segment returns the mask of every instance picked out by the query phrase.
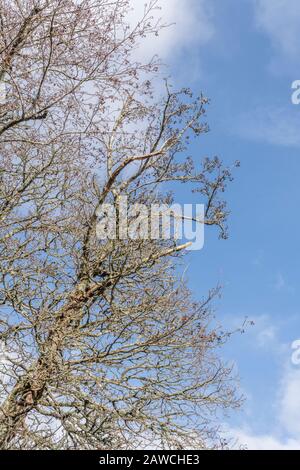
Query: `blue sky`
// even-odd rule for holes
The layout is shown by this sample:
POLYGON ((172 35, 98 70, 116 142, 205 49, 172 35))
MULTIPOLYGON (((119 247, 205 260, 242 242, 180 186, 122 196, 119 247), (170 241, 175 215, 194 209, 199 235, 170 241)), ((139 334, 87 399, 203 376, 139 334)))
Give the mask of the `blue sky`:
MULTIPOLYGON (((206 116, 212 131, 193 146, 193 156, 218 155, 229 165, 238 159, 242 167, 235 171, 235 179, 228 189, 226 196, 231 213, 229 221, 230 237, 228 241, 219 241, 215 233, 207 231, 204 250, 189 255, 189 283, 196 296, 200 297, 210 288, 219 283, 223 285, 222 299, 216 305, 217 317, 229 328, 239 327, 246 316, 256 324, 243 335, 236 335, 225 348, 222 355, 235 363, 241 377, 241 387, 247 399, 242 412, 232 415, 226 422, 231 435, 249 448, 300 448, 300 369, 291 364, 291 343, 300 337, 300 310, 298 288, 300 273, 300 220, 299 216, 300 194, 299 182, 300 170, 300 107, 291 103, 291 83, 300 78, 300 37, 298 30, 300 19, 300 2, 295 0, 162 0, 161 14, 166 21, 177 25, 165 31, 156 42, 150 41, 143 46, 143 56, 157 51, 170 66, 170 72, 176 85, 189 85, 195 92, 202 91, 212 100, 206 116)), ((181 191, 177 196, 190 203, 190 194, 181 191)))

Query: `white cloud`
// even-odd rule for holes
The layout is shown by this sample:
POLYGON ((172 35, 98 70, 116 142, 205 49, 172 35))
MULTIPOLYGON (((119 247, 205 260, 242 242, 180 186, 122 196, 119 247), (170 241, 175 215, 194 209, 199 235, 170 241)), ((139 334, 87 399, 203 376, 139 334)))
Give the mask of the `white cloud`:
POLYGON ((244 425, 240 428, 232 428, 228 431, 228 435, 233 439, 236 448, 246 448, 250 450, 300 450, 300 369, 294 368, 289 364, 284 367, 281 383, 278 384, 278 395, 275 403, 269 403, 277 412, 274 421, 274 425, 269 434, 264 434, 256 433, 254 429, 244 425))
POLYGON ((289 283, 284 275, 279 271, 278 271, 276 276, 276 280, 275 281, 274 286, 277 291, 285 291, 290 293, 294 293, 295 290, 293 286, 289 283))
POLYGON ((275 289, 279 291, 285 288, 286 284, 285 278, 284 277, 281 272, 278 272, 276 277, 275 288, 275 289))
POLYGON ((300 38, 298 30, 300 19, 300 4, 299 0, 254 0, 256 22, 259 29, 268 37, 273 48, 273 55, 269 64, 270 70, 277 75, 296 74, 299 69, 299 62, 300 38))
POLYGON ((300 441, 296 439, 291 438, 291 439, 282 440, 278 437, 272 435, 260 434, 262 435, 256 434, 258 435, 253 434, 251 430, 246 428, 242 429, 231 429, 229 433, 233 440, 237 441, 235 448, 244 448, 250 450, 300 450, 300 441))
POLYGON ((280 355, 285 352, 284 345, 281 343, 278 335, 280 327, 278 320, 275 322, 269 314, 253 315, 244 315, 246 316, 228 315, 226 317, 226 325, 229 330, 235 331, 240 329, 245 330, 245 335, 243 338, 243 343, 251 347, 266 349, 269 354, 280 355))
MULTIPOLYGON (((167 59, 170 63, 181 51, 191 49, 193 46, 206 44, 214 35, 214 28, 212 20, 212 9, 205 0, 157 0, 157 9, 153 11, 153 16, 157 19, 161 18, 163 24, 171 25, 162 30, 158 37, 149 37, 143 41, 141 49, 139 53, 147 58, 157 54, 163 59, 167 59)), ((130 15, 130 20, 131 24, 135 24, 143 15, 145 2, 142 0, 130 0, 133 10, 130 15)))
POLYGON ((255 0, 256 10, 256 17, 258 26, 267 33, 275 48, 285 55, 291 58, 298 56, 300 45, 299 27, 300 17, 300 4, 299 0, 255 0))
MULTIPOLYGON (((260 385, 265 385, 265 394, 259 398, 254 387, 251 394, 246 392, 247 399, 245 405, 246 415, 241 425, 228 427, 225 436, 232 440, 232 444, 236 449, 245 448, 252 450, 282 450, 295 449, 300 450, 300 367, 293 366, 292 359, 292 344, 282 340, 281 336, 287 325, 287 319, 284 315, 280 318, 264 314, 253 316, 248 316, 248 322, 254 320, 255 326, 247 330, 244 340, 248 341, 248 353, 255 351, 256 355, 260 349, 263 354, 257 362, 251 366, 251 354, 248 358, 250 368, 255 366, 263 371, 268 367, 274 367, 274 382, 272 388, 268 377, 270 371, 266 369, 266 383, 260 385), (262 419, 265 413, 267 419, 262 419)), ((298 321, 298 316, 289 316, 290 323, 289 330, 293 332, 298 321)))
POLYGON ((300 123, 300 113, 298 108, 292 109, 288 107, 278 107, 273 106, 269 107, 265 107, 257 108, 249 112, 240 115, 230 123, 230 129, 242 137, 247 139, 270 144, 296 148, 300 147, 300 135, 299 131, 300 123))
POLYGON ((277 328, 274 325, 266 327, 257 333, 257 341, 259 346, 262 347, 269 347, 275 343, 276 344, 277 337, 276 336, 277 332, 277 328))
POLYGON ((282 345, 279 340, 278 335, 278 327, 272 319, 269 314, 261 314, 263 315, 251 316, 248 319, 249 322, 253 322, 253 326, 248 332, 250 339, 251 343, 257 347, 265 349, 270 353, 276 354, 274 353, 280 354, 282 345))
POLYGON ((285 373, 282 380, 281 389, 281 394, 279 402, 280 403, 279 414, 279 420, 284 430, 288 432, 293 434, 298 437, 298 441, 300 444, 300 369, 293 369, 289 367, 285 373))

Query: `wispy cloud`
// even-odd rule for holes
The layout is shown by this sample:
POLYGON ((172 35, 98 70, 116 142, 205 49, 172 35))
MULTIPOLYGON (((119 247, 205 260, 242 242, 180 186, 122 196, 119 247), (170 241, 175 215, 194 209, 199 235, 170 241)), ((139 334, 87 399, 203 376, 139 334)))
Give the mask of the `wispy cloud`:
POLYGON ((261 348, 267 350, 269 355, 270 353, 278 355, 282 353, 282 348, 283 346, 279 338, 279 325, 273 321, 270 315, 266 314, 261 314, 263 315, 251 316, 249 317, 249 321, 253 322, 254 326, 249 330, 250 340, 253 346, 261 348))
POLYGON ((235 447, 245 447, 251 450, 300 450, 300 396, 299 392, 300 388, 300 370, 291 367, 289 364, 284 370, 280 385, 277 383, 279 391, 277 399, 275 403, 269 403, 277 412, 275 419, 275 424, 270 433, 258 434, 256 430, 246 425, 239 428, 231 428, 228 433, 235 443, 235 447))
MULTIPOLYGON (((264 430, 259 429, 262 423, 256 424, 256 420, 251 423, 249 416, 253 415, 253 406, 257 409, 257 402, 255 405, 255 394, 251 401, 247 400, 247 421, 238 426, 231 426, 227 435, 231 437, 236 448, 240 447, 249 449, 266 450, 279 449, 277 450, 300 449, 300 368, 292 365, 292 353, 291 344, 281 340, 282 327, 287 324, 284 318, 275 319, 269 314, 248 317, 255 322, 255 327, 249 331, 249 346, 257 353, 259 347, 264 355, 257 367, 267 367, 263 359, 267 359, 269 366, 272 356, 276 363, 277 371, 274 376, 274 380, 272 396, 265 396, 259 407, 261 414, 274 410, 272 422, 268 419, 264 424, 264 430), (265 426, 270 427, 266 432, 265 426)), ((270 386, 265 389, 270 391, 270 386)))
POLYGON ((299 131, 300 125, 300 110, 296 107, 281 107, 272 106, 256 108, 248 112, 242 113, 236 117, 233 121, 227 123, 228 130, 233 133, 247 139, 274 145, 279 145, 287 147, 300 147, 300 135, 299 131))
MULTIPOLYGON (((156 20, 161 19, 161 23, 169 26, 161 30, 158 36, 150 36, 143 41, 141 47, 137 52, 137 55, 144 60, 149 59, 156 55, 168 64, 172 64, 177 59, 184 54, 185 65, 182 69, 188 69, 187 73, 192 74, 194 73, 191 63, 198 58, 199 47, 209 42, 214 37, 215 31, 213 19, 213 6, 204 0, 157 0, 156 8, 153 10, 152 15, 156 20), (187 68, 187 61, 190 63, 187 68)), ((145 2, 141 0, 131 0, 132 11, 130 15, 130 21, 133 25, 143 17, 145 2)))
POLYGON ((292 438, 284 439, 277 437, 273 435, 263 434, 256 434, 250 429, 245 427, 241 429, 232 429, 228 432, 232 438, 236 443, 235 448, 245 448, 251 450, 300 450, 300 442, 298 438, 294 439, 292 438))
POLYGON ((268 36, 273 46, 274 53, 272 67, 278 72, 285 72, 295 65, 299 66, 299 58, 300 38, 299 33, 300 11, 300 4, 299 0, 254 0, 256 21, 258 28, 268 36))
MULTIPOLYGON (((207 2, 203 0, 157 0, 157 6, 152 15, 157 18, 161 18, 163 24, 171 25, 170 27, 163 29, 157 39, 152 38, 147 41, 144 51, 150 53, 158 53, 164 57, 173 57, 184 48, 197 44, 205 44, 214 36, 214 28, 212 20, 213 14, 212 8, 208 6, 207 2)), ((131 0, 132 10, 131 19, 134 23, 139 20, 143 14, 145 6, 145 2, 138 0, 131 0)))
POLYGON ((280 271, 278 271, 276 275, 276 280, 275 278, 274 286, 277 291, 285 291, 290 293, 294 293, 295 292, 295 288, 291 285, 284 274, 280 271))

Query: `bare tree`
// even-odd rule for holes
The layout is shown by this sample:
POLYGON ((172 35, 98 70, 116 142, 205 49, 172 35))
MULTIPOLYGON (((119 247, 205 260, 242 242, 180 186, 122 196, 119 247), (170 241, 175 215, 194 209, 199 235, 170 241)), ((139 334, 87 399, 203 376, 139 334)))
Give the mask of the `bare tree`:
POLYGON ((6 99, 0 106, 0 294, 1 310, 0 335, 5 354, 1 367, 0 448, 5 449, 91 449, 136 448, 149 445, 178 448, 184 445, 203 448, 217 445, 217 411, 238 405, 231 373, 218 357, 217 348, 227 337, 211 324, 210 302, 215 291, 199 304, 193 300, 183 278, 178 273, 185 246, 170 240, 129 240, 121 238, 98 240, 96 234, 99 208, 108 201, 118 210, 121 196, 126 195, 130 204, 170 203, 173 197, 165 192, 164 182, 191 183, 206 206, 205 225, 216 225, 226 238, 226 207, 219 197, 231 175, 217 158, 200 160, 195 166, 191 158, 185 158, 188 140, 207 131, 204 116, 207 100, 202 96, 194 99, 189 91, 174 92, 167 84, 163 98, 155 98, 153 83, 159 65, 155 59, 147 64, 138 63, 133 53, 143 36, 157 33, 160 27, 150 18, 157 1, 150 2, 141 21, 132 28, 127 23, 129 0, 0 0, 0 79, 5 85, 6 99))

